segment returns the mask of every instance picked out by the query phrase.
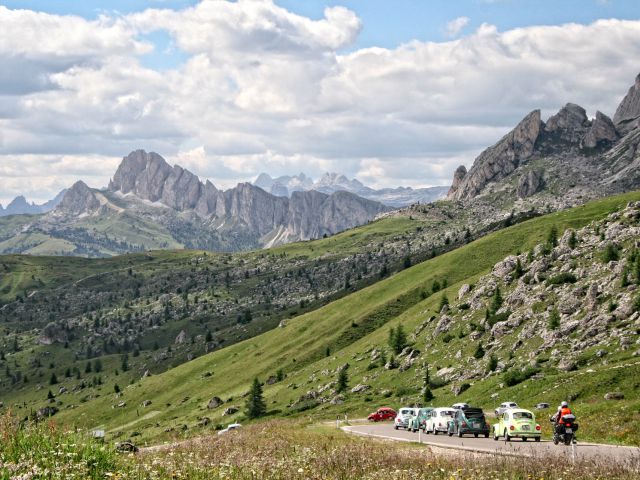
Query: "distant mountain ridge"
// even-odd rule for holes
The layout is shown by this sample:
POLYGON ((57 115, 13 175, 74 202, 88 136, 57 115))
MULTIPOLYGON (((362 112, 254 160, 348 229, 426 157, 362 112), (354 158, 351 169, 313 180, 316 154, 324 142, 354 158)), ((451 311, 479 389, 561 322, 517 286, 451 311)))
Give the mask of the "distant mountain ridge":
POLYGON ((4 208, 0 203, 0 217, 12 215, 33 214, 39 214, 46 213, 54 209, 59 204, 67 190, 66 188, 56 195, 56 197, 42 204, 37 204, 34 202, 29 203, 24 196, 21 195, 16 197, 4 208))
POLYGON ((356 179, 348 179, 345 175, 337 173, 325 173, 319 180, 315 181, 303 173, 291 176, 286 175, 275 178, 266 173, 261 173, 252 184, 276 196, 289 197, 295 192, 314 190, 327 194, 331 194, 340 191, 346 191, 371 200, 377 201, 386 205, 397 208, 419 203, 430 203, 445 198, 449 188, 448 186, 440 186, 414 189, 410 187, 402 187, 379 189, 370 188, 356 179))
POLYGON ((226 191, 217 189, 210 181, 202 182, 196 175, 177 165, 172 167, 157 153, 137 150, 124 157, 107 188, 103 190, 92 189, 82 181, 76 182, 64 195, 57 207, 43 216, 10 223, 5 229, 0 228, 0 252, 101 256, 152 249, 175 248, 207 249, 217 251, 234 251, 270 247, 293 241, 306 240, 333 234, 366 223, 391 208, 345 191, 330 194, 314 191, 300 191, 287 198, 272 195, 249 183, 242 183, 226 191))

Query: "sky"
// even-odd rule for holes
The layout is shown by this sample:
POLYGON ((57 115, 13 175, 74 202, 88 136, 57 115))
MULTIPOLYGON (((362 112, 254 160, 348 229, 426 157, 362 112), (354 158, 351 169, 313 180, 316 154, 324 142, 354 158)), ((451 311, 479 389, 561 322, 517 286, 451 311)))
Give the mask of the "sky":
POLYGON ((218 0, 0 1, 0 203, 5 205, 18 194, 41 203, 80 178, 95 188, 106 186, 123 156, 138 148, 154 151, 224 189, 254 178, 263 171, 274 176, 304 172, 316 179, 327 171, 344 173, 374 187, 448 185, 458 164, 469 166, 482 150, 497 141, 531 110, 541 108, 545 119, 568 102, 579 103, 593 117, 598 109, 610 116, 640 70, 640 2, 636 0, 241 0, 218 0))

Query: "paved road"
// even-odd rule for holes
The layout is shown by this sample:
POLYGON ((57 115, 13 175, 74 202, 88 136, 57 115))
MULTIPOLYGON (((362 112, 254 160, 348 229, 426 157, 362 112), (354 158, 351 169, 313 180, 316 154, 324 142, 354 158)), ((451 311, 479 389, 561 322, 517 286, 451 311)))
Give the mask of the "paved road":
POLYGON ((457 449, 486 453, 524 456, 553 456, 566 455, 569 459, 575 454, 575 459, 586 458, 606 458, 617 461, 633 462, 636 466, 640 466, 640 448, 578 443, 574 450, 571 446, 555 445, 549 441, 544 441, 537 443, 531 440, 524 442, 519 439, 515 439, 508 443, 503 440, 495 441, 491 437, 487 439, 470 436, 466 436, 461 439, 456 436, 425 434, 412 433, 401 429, 395 430, 392 423, 372 423, 366 424, 342 427, 345 431, 356 434, 393 440, 418 442, 419 437, 424 444, 439 447, 457 449))

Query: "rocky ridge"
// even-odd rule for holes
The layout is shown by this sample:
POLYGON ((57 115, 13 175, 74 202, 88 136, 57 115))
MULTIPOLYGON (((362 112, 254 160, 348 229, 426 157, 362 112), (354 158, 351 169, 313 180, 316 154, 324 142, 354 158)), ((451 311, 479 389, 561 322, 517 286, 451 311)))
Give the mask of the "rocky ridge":
POLYGON ((618 181, 623 170, 628 174, 630 165, 637 161, 638 143, 636 136, 640 114, 640 74, 635 83, 617 108, 613 120, 599 110, 591 121, 581 106, 571 103, 567 104, 545 122, 541 121, 539 109, 529 114, 509 133, 478 156, 469 171, 460 167, 454 174, 453 185, 448 194, 449 199, 468 203, 479 197, 492 195, 500 191, 503 202, 507 198, 513 201, 531 196, 544 190, 542 203, 546 203, 555 208, 561 208, 581 199, 592 198, 620 192, 627 188, 638 188, 640 181, 637 174, 625 179, 624 186, 618 181))

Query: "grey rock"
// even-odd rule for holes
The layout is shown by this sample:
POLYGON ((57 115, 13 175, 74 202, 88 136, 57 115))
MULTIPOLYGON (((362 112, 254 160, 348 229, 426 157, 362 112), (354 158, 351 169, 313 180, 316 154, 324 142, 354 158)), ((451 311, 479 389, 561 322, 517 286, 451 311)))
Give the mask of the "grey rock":
POLYGON ((574 143, 579 142, 586 132, 590 125, 588 118, 584 109, 578 105, 572 103, 568 103, 555 115, 549 118, 545 126, 545 132, 557 135, 563 140, 574 143))
POLYGON ((451 200, 469 200, 479 194, 489 183, 503 179, 515 170, 521 163, 532 155, 535 143, 540 133, 542 124, 540 116, 540 110, 535 110, 529 114, 510 132, 497 143, 480 154, 467 174, 459 183, 458 188, 447 196, 451 200))
POLYGON ((609 392, 604 395, 604 399, 607 400, 623 400, 625 397, 624 393, 620 392, 609 392))
POLYGON ((152 401, 150 400, 144 400, 141 404, 141 406, 145 408, 151 405, 152 403, 152 401))
POLYGON ((338 394, 331 399, 330 402, 331 405, 339 405, 343 403, 344 403, 345 399, 344 395, 338 394))
POLYGON ((466 295, 470 292, 471 289, 469 284, 465 284, 463 285, 462 285, 458 292, 458 300, 460 300, 466 295))
POLYGON ((220 397, 215 396, 208 402, 207 407, 207 409, 215 409, 219 407, 224 403, 220 397))
POLYGON ((448 197, 453 197, 459 188, 461 183, 462 183, 467 174, 467 168, 463 165, 461 165, 455 170, 452 185, 448 193, 448 197))
POLYGON ((601 144, 608 142, 609 143, 613 143, 618 139, 618 135, 614 125, 611 119, 600 111, 596 111, 596 117, 583 140, 583 146, 590 148, 594 148, 601 144))
POLYGON ((613 118, 613 122, 616 126, 617 129, 625 133, 631 129, 631 128, 640 117, 640 74, 636 77, 634 85, 630 87, 627 94, 623 99, 617 108, 613 118))
POLYGON ((94 212, 100 208, 101 204, 94 191, 87 186, 83 181, 78 181, 68 190, 54 211, 60 213, 74 216, 78 216, 84 214, 88 214, 94 212))
POLYGON ((183 330, 181 330, 174 342, 176 344, 182 344, 186 343, 187 339, 187 335, 185 331, 183 330))
POLYGON ((530 170, 528 173, 520 177, 516 191, 519 198, 527 198, 541 191, 545 184, 543 174, 542 172, 535 170, 530 170))
POLYGON ((238 412, 239 410, 239 408, 235 406, 230 406, 225 409, 223 413, 223 416, 227 416, 232 415, 238 412))
POLYGON ((371 388, 370 385, 364 384, 358 384, 358 385, 352 388, 351 391, 353 393, 360 393, 368 390, 371 388))
POLYGON ((47 406, 41 408, 36 411, 36 417, 39 419, 47 418, 53 416, 59 412, 58 408, 54 406, 47 406))

